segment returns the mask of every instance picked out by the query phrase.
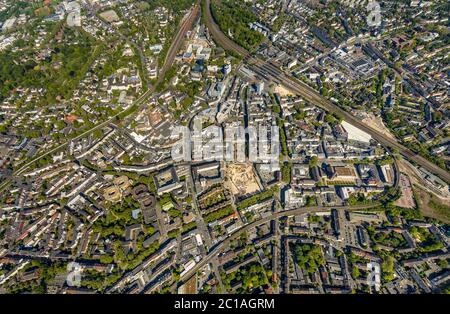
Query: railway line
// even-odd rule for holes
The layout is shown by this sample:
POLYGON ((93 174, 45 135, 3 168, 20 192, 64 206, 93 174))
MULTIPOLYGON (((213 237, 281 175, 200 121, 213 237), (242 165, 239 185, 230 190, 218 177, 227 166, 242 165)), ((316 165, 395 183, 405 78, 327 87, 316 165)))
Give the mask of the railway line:
POLYGON ((208 255, 196 264, 194 268, 193 268, 183 276, 174 284, 178 286, 187 281, 194 275, 204 266, 219 255, 222 251, 225 248, 229 245, 231 241, 239 237, 243 232, 262 224, 278 218, 298 215, 306 213, 315 213, 327 211, 334 209, 344 209, 348 211, 356 211, 369 210, 379 205, 377 204, 370 204, 372 205, 350 206, 324 207, 305 207, 282 211, 276 212, 269 216, 249 223, 236 230, 224 240, 216 245, 209 251, 208 255))

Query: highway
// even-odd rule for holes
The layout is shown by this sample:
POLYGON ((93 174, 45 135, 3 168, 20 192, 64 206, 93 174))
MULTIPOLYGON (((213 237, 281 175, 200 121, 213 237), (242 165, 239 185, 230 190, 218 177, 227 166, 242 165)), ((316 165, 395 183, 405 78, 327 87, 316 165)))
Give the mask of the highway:
POLYGON ((224 34, 214 20, 211 11, 211 0, 204 0, 206 5, 205 20, 211 35, 218 45, 222 46, 226 50, 234 52, 243 57, 247 67, 251 70, 264 78, 283 85, 309 102, 341 117, 348 122, 369 134, 377 141, 385 146, 397 149, 404 158, 414 162, 442 179, 450 184, 450 173, 424 158, 418 155, 395 140, 386 136, 379 131, 367 125, 360 120, 322 96, 315 90, 311 87, 287 74, 271 63, 256 57, 251 56, 250 52, 235 43, 224 34))

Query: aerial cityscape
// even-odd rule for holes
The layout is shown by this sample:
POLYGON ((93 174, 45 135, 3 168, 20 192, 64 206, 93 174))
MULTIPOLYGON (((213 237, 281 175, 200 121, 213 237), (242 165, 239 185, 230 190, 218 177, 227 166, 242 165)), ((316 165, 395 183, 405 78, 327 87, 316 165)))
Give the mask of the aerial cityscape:
POLYGON ((0 0, 0 294, 450 294, 450 2, 441 0, 105 0, 0 0))

